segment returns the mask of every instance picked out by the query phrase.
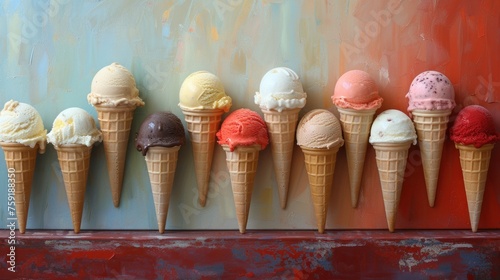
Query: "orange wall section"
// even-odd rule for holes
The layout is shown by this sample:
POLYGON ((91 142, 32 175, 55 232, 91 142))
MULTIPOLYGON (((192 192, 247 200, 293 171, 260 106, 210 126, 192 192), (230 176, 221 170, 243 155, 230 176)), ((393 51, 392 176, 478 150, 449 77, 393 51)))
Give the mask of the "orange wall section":
MULTIPOLYGON (((365 32, 372 30, 377 35, 372 38, 366 35, 367 44, 360 54, 364 59, 356 62, 356 54, 351 57, 341 55, 340 73, 353 69, 363 69, 379 80, 380 94, 385 100, 378 112, 394 108, 405 112, 408 105, 405 96, 414 77, 425 70, 436 70, 445 74, 451 81, 454 86, 457 106, 450 117, 451 123, 462 108, 468 105, 477 104, 486 107, 494 116, 496 128, 500 132, 500 56, 498 52, 500 45, 500 23, 498 19, 500 12, 500 2, 493 1, 403 1, 397 12, 392 14, 390 20, 378 21, 380 30, 373 28, 373 11, 387 11, 386 4, 379 1, 380 6, 367 6, 359 2, 354 12, 357 21, 365 24, 365 32), (388 78, 384 79, 385 72, 390 73, 388 78)), ((396 228, 422 228, 426 229, 467 228, 469 220, 463 180, 461 173, 458 151, 447 135, 443 150, 435 208, 428 207, 421 159, 417 145, 410 148, 396 224, 396 228)), ((329 214, 334 216, 333 221, 342 228, 376 228, 383 224, 384 214, 382 196, 379 185, 374 150, 370 147, 367 153, 358 209, 352 209, 345 197, 349 197, 347 185, 345 154, 341 153, 338 159, 331 210, 329 214)), ((500 228, 500 149, 496 146, 492 153, 479 228, 500 228)), ((354 36, 347 34, 353 40, 350 46, 347 38, 347 48, 355 46, 356 40, 360 40, 355 32, 354 36)), ((399 1, 387 1, 388 4, 399 1)), ((385 15, 389 13, 378 12, 385 15)))

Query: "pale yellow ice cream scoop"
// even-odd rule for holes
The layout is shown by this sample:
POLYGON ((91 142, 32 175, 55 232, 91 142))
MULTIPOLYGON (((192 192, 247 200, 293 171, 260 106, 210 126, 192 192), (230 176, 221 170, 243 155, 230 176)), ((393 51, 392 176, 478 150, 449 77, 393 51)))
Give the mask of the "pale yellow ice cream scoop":
POLYGON ((221 109, 228 112, 232 104, 232 98, 226 95, 223 85, 220 79, 215 75, 206 71, 199 71, 191 74, 186 78, 181 86, 179 97, 180 101, 179 106, 182 109, 198 110, 211 109, 221 109))
POLYGON ((38 143, 41 154, 45 151, 45 144, 47 132, 44 128, 43 121, 40 115, 35 108, 28 104, 12 100, 6 102, 3 109, 0 113, 0 142, 17 143, 25 145, 33 148, 38 143))
POLYGON ((47 141, 55 146, 72 144, 76 144, 88 146, 92 146, 94 143, 102 141, 102 133, 96 128, 96 124, 92 116, 82 109, 74 107, 73 108, 69 108, 61 112, 56 118, 53 123, 53 127, 49 134, 47 134, 47 141))

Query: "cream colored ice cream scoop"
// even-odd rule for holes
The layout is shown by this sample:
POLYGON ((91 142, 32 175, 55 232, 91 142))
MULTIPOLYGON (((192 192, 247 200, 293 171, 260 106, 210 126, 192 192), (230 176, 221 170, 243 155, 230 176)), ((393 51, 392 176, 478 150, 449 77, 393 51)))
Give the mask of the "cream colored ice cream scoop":
POLYGON ((44 128, 43 121, 40 115, 35 108, 28 104, 12 100, 6 102, 3 109, 0 113, 0 141, 3 142, 17 143, 32 147, 33 148, 38 142, 41 154, 45 151, 45 144, 47 132, 44 128))
POLYGON ((414 125, 409 117, 401 111, 393 109, 389 109, 379 114, 374 121, 372 125, 369 141, 371 144, 378 143, 395 143, 412 141, 415 146, 417 141, 417 137, 414 125))
POLYGON ((72 144, 76 144, 88 146, 92 146, 94 143, 102 141, 102 133, 96 128, 96 124, 91 115, 81 108, 74 107, 63 110, 54 120, 52 129, 47 136, 47 141, 55 146, 72 144))

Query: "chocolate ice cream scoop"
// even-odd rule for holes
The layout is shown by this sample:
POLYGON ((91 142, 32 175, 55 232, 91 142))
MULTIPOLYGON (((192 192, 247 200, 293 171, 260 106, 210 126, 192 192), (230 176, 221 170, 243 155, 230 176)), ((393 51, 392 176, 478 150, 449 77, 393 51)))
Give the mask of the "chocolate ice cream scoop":
POLYGON ((145 119, 141 125, 138 133, 136 137, 136 149, 142 152, 143 157, 147 154, 148 148, 157 146, 164 147, 171 147, 183 145, 185 142, 185 132, 181 120, 175 115, 169 112, 158 112, 150 115, 145 119))

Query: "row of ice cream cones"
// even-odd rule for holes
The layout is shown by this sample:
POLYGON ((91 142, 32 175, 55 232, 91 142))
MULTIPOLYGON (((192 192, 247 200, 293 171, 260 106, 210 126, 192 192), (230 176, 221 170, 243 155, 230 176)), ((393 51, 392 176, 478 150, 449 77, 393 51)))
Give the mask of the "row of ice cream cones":
MULTIPOLYGON (((65 184, 75 232, 80 230, 83 202, 89 165, 90 153, 92 148, 84 145, 65 145, 56 148, 65 184)), ((332 183, 335 166, 335 157, 339 147, 333 149, 318 149, 303 147, 306 168, 308 175, 313 203, 320 233, 324 231, 329 194, 332 188, 327 187, 332 183)), ((375 145, 382 189, 389 227, 393 232, 395 215, 397 208, 406 161, 409 142, 401 145, 375 145), (398 166, 392 170, 390 166, 398 166)), ((147 154, 146 159, 159 226, 160 232, 164 231, 169 199, 172 187, 179 146, 167 149, 151 147, 147 154)), ((260 147, 239 148, 236 152, 230 152, 226 144, 224 148, 227 154, 228 167, 231 177, 236 207, 240 222, 240 231, 244 232, 247 220, 253 183, 260 147)), ((480 212, 483 189, 477 187, 477 182, 485 184, 490 152, 494 145, 488 145, 481 149, 472 148, 466 145, 456 145, 460 150, 469 207, 471 211, 471 223, 476 231, 480 212)), ((18 172, 16 199, 18 203, 18 215, 24 218, 19 220, 20 228, 25 229, 32 179, 38 147, 32 148, 19 144, 6 144, 2 144, 7 162, 18 172)))
MULTIPOLYGON (((351 85, 362 87, 363 97, 370 98, 359 108, 348 108, 349 99, 342 95, 342 89, 336 91, 332 99, 336 105, 340 116, 340 121, 331 113, 326 110, 313 110, 304 116, 297 128, 300 110, 304 106, 306 96, 296 74, 288 68, 282 67, 270 70, 262 80, 260 91, 256 93, 255 101, 261 108, 264 118, 252 111, 244 109, 236 110, 224 122, 228 122, 227 128, 221 127, 222 114, 230 109, 231 100, 224 92, 220 81, 215 75, 202 71, 191 74, 183 83, 180 93, 180 106, 184 116, 193 149, 198 190, 199 204, 205 207, 216 135, 226 154, 226 159, 231 179, 240 232, 245 232, 259 153, 270 142, 281 208, 286 209, 293 150, 297 133, 297 144, 302 148, 319 232, 324 232, 329 195, 334 174, 337 152, 344 143, 346 148, 352 207, 357 207, 364 162, 368 142, 372 143, 375 150, 377 163, 389 230, 394 231, 394 223, 403 181, 408 149, 411 143, 418 139, 422 157, 429 205, 434 206, 442 149, 451 109, 437 110, 412 109, 413 121, 411 125, 414 136, 409 134, 401 139, 385 141, 389 135, 387 128, 374 132, 374 116, 382 101, 364 73, 355 73, 357 83, 350 81, 351 85), (274 94, 285 92, 293 97, 278 103, 274 94), (231 117, 238 119, 233 124, 231 117)), ((96 109, 102 133, 114 206, 119 207, 128 140, 135 107, 145 105, 139 97, 135 82, 128 71, 117 63, 104 68, 94 77, 92 90, 87 99, 96 109), (123 88, 119 88, 117 96, 110 94, 98 94, 99 90, 110 90, 104 82, 111 74, 124 79, 123 88)), ((178 117, 161 116, 165 118, 159 127, 169 127, 173 122, 177 127, 174 133, 168 129, 164 131, 139 131, 136 141, 137 148, 143 152, 148 169, 160 233, 164 231, 179 149, 184 142, 184 130, 178 117), (143 143, 142 138, 157 141, 143 143)), ((53 140, 62 171, 75 232, 79 233, 92 143, 69 143, 53 140)), ((475 149, 457 141, 464 176, 472 227, 476 232, 492 144, 475 149)), ((20 172, 18 185, 25 183, 26 187, 16 188, 16 198, 19 202, 20 228, 25 230, 34 165, 39 144, 32 147, 21 144, 3 143, 7 163, 20 172)), ((387 121, 400 120, 406 121, 407 115, 396 115, 387 116, 387 121)), ((147 130, 156 125, 147 119, 144 123, 147 130)))

